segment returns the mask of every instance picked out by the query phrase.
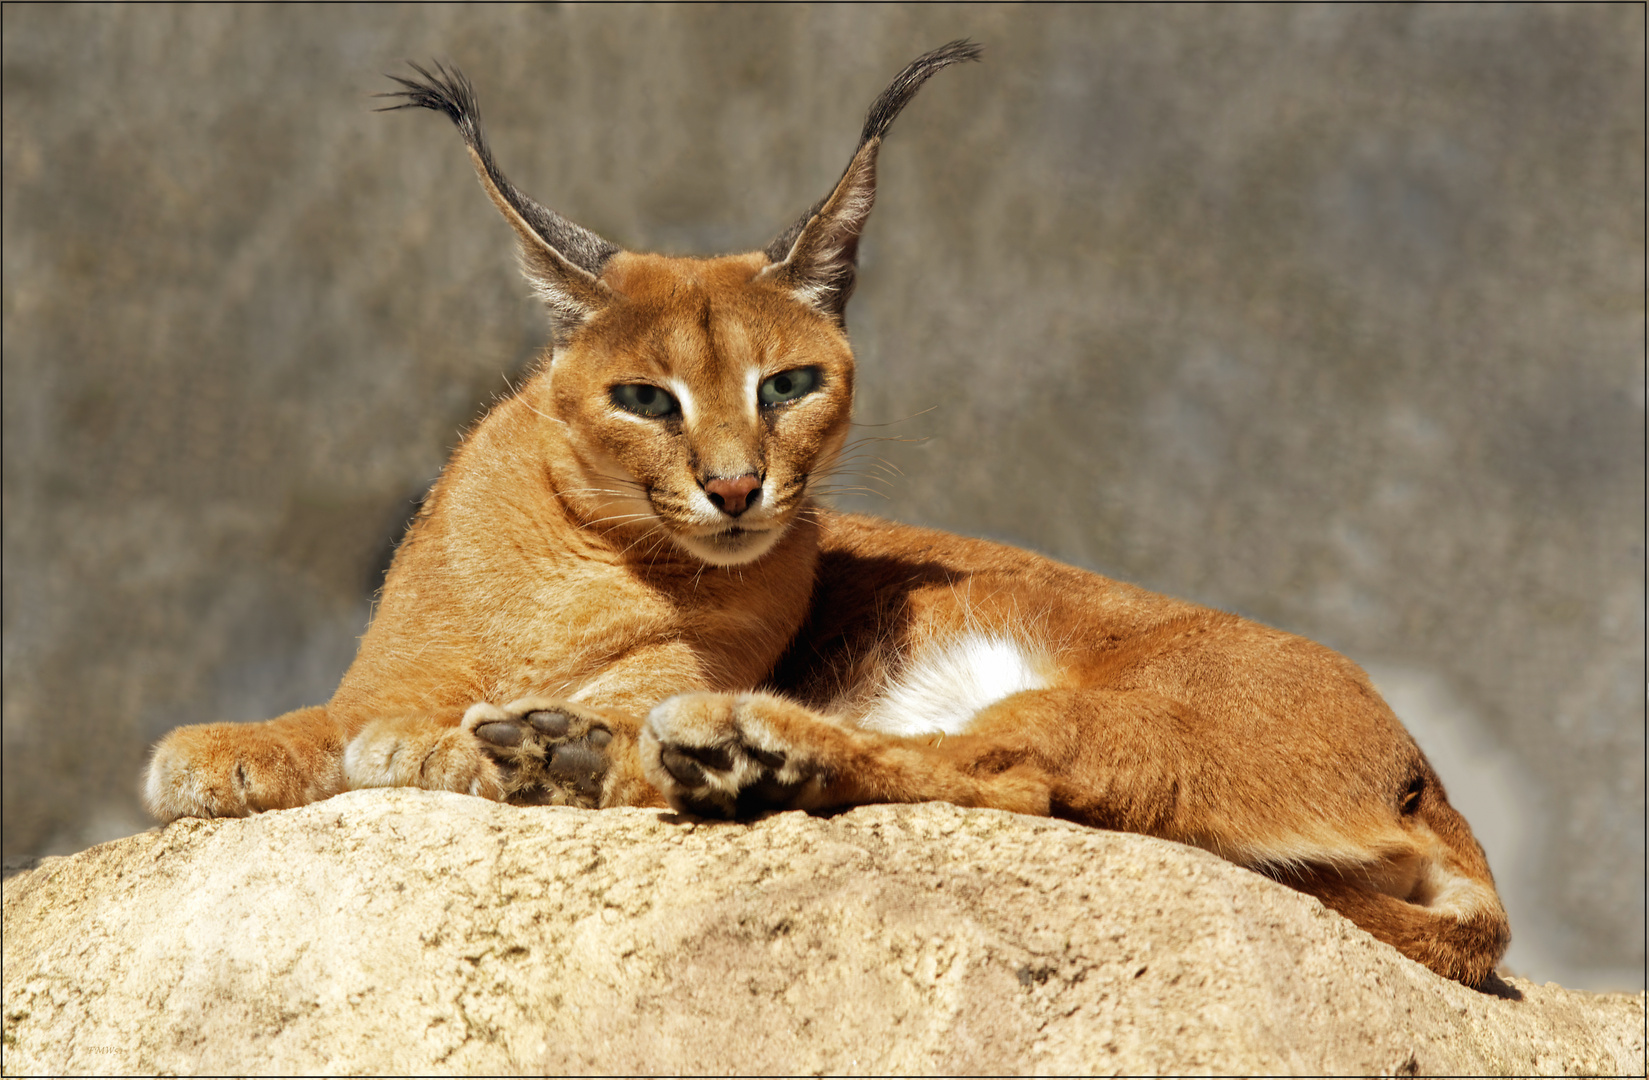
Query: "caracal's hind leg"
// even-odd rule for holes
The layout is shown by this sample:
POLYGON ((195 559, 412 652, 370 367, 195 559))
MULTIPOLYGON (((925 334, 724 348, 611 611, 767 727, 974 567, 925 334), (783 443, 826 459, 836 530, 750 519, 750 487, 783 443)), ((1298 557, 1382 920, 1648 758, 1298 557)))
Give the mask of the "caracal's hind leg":
POLYGON ((1335 717, 1340 738, 1334 745, 1297 737, 1291 730, 1258 723, 1223 727, 1182 703, 1150 692, 1089 689, 1034 691, 1006 699, 976 715, 967 735, 944 743, 936 752, 960 755, 989 770, 1010 762, 1027 763, 1053 777, 1051 813, 1096 826, 1146 833, 1204 848, 1315 897, 1366 931, 1441 975, 1475 986, 1489 974, 1509 941, 1508 923, 1482 850, 1414 743, 1372 699, 1347 694, 1335 717), (1239 731, 1243 746, 1228 744, 1239 731))
POLYGON ((1488 978, 1510 941, 1510 925, 1494 886, 1487 862, 1463 817, 1449 803, 1430 766, 1422 761, 1400 804, 1406 842, 1393 845, 1387 854, 1358 866, 1283 866, 1260 868, 1270 877, 1314 896, 1380 940, 1439 974, 1476 987, 1488 978))
POLYGON ((587 808, 621 805, 661 805, 660 798, 642 776, 635 752, 638 721, 620 712, 548 698, 528 697, 500 706, 484 702, 432 716, 389 717, 370 722, 347 748, 345 767, 350 787, 407 786, 460 792, 517 804, 566 805, 587 808))
POLYGON ((739 817, 774 809, 817 809, 885 802, 948 801, 961 806, 988 807, 1045 815, 1049 807, 1049 779, 1033 768, 1012 765, 985 773, 959 768, 956 761, 935 753, 925 740, 897 738, 848 727, 783 698, 764 693, 726 694, 701 692, 675 696, 651 710, 641 732, 641 763, 647 777, 674 807, 704 817, 739 817))
POLYGON ((1470 986, 1479 986, 1491 973, 1510 941, 1509 922, 1492 888, 1474 890, 1449 902, 1426 904, 1392 896, 1381 887, 1382 883, 1357 872, 1334 868, 1310 867, 1268 875, 1316 898, 1375 937, 1437 973, 1470 986))
POLYGON ((215 723, 175 728, 157 744, 144 774, 142 794, 145 806, 158 821, 169 822, 182 817, 240 817, 264 811, 294 807, 330 797, 345 788, 342 760, 344 736, 323 707, 311 707, 260 723, 215 723))

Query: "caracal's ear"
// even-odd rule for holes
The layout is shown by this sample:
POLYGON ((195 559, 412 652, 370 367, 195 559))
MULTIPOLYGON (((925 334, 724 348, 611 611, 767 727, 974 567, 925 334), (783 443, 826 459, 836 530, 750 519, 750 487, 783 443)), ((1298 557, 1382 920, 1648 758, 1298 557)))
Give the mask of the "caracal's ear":
POLYGON ((979 45, 960 39, 917 58, 905 68, 870 106, 856 153, 832 192, 809 210, 764 250, 771 264, 757 278, 777 282, 791 289, 799 299, 841 324, 845 307, 855 285, 858 242, 874 201, 877 153, 888 127, 932 74, 958 61, 978 59, 982 50, 979 45))
POLYGON ((539 205, 516 188, 496 167, 486 140, 473 88, 461 71, 434 63, 435 74, 409 61, 421 80, 388 75, 405 89, 376 96, 406 99, 378 111, 417 107, 443 112, 456 124, 467 146, 483 188, 520 237, 522 270, 550 310, 557 344, 563 341, 582 323, 612 300, 614 294, 598 279, 604 265, 620 249, 594 233, 539 205))

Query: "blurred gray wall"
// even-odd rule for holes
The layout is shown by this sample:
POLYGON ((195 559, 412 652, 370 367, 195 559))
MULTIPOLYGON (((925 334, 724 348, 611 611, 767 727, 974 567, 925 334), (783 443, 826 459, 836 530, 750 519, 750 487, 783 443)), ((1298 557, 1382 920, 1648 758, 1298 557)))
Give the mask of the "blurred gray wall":
POLYGON ((984 42, 988 61, 938 76, 891 134, 850 322, 863 367, 862 433, 904 440, 866 446, 904 473, 848 506, 1008 541, 1321 639, 1365 664, 1417 734, 1489 847, 1515 921, 1514 969, 1583 986, 1640 986, 1644 953, 1644 10, 1639 6, 997 7, 4 7, 4 850, 57 853, 146 827, 134 792, 146 745, 177 723, 258 719, 327 697, 351 656, 395 535, 458 436, 546 341, 543 320, 514 271, 511 236, 476 186, 456 135, 438 115, 369 111, 401 58, 450 58, 475 78, 503 167, 534 196, 628 247, 697 254, 757 247, 827 188, 849 156, 864 107, 902 62, 956 36, 984 42))

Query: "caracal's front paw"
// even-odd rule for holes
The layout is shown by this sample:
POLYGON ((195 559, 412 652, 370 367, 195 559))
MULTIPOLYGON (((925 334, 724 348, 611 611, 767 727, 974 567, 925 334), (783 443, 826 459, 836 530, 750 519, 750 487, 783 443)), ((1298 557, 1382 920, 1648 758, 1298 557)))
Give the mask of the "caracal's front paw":
POLYGON ((463 729, 474 734, 483 752, 496 764, 507 802, 532 805, 561 805, 592 809, 602 806, 615 756, 624 746, 623 725, 593 710, 550 698, 528 697, 503 706, 476 704, 465 713, 463 729))
POLYGON ((343 757, 343 767, 349 788, 413 787, 426 790, 457 792, 502 802, 506 790, 500 772, 474 735, 449 719, 443 724, 433 717, 415 715, 383 717, 368 723, 346 747, 343 757))
POLYGON ((825 746, 802 746, 790 730, 806 711, 799 706, 767 694, 724 694, 698 692, 674 696, 651 710, 643 726, 640 747, 642 766, 648 779, 676 809, 704 817, 748 817, 765 810, 818 807, 824 805, 832 771, 824 764, 825 746))
POLYGON ((335 759, 328 761, 311 754, 308 761, 285 739, 259 724, 216 723, 181 727, 172 731, 158 743, 144 774, 142 792, 145 808, 164 824, 183 817, 242 817, 263 811, 296 807, 333 794, 342 786, 335 759))

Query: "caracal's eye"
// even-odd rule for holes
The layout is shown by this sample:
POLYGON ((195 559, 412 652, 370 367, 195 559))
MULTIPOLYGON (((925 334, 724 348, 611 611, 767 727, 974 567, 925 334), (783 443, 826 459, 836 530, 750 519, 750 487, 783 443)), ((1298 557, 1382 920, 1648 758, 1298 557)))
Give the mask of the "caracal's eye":
POLYGON ((679 413, 679 405, 672 395, 658 387, 645 384, 626 384, 613 387, 610 392, 611 399, 616 406, 635 414, 651 417, 662 417, 679 413))
POLYGON ((821 371, 815 367, 805 367, 779 373, 768 378, 759 386, 758 397, 762 406, 774 406, 794 401, 817 389, 822 381, 821 371))

